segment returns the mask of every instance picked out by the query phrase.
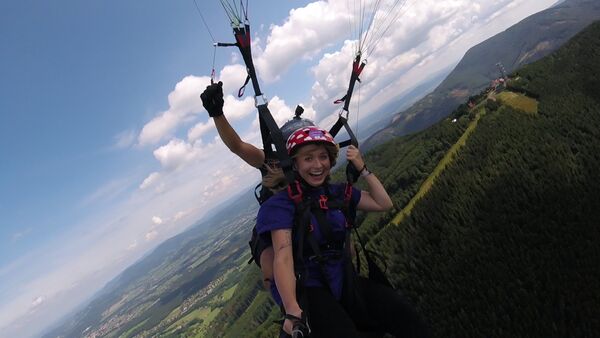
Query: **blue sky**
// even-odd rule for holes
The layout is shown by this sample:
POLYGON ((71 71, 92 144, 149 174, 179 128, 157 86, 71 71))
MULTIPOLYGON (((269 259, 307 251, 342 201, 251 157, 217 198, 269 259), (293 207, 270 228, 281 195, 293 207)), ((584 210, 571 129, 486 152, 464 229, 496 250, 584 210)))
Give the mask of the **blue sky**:
MULTIPOLYGON (((146 252, 198 220, 215 205, 256 182, 247 178, 259 175, 227 152, 217 137, 198 97, 209 81, 213 54, 212 41, 192 1, 142 1, 8 0, 0 4, 0 196, 0 335, 30 336, 78 304, 146 252)), ((339 110, 330 103, 344 92, 348 80, 353 44, 348 22, 353 17, 346 0, 318 1, 292 1, 250 2, 250 13, 254 36, 254 55, 263 89, 278 123, 286 121, 297 104, 305 105, 306 115, 327 126, 339 110)), ((438 72, 454 66, 469 47, 552 5, 555 0, 460 1, 408 1, 404 13, 370 56, 361 87, 361 118, 385 113, 377 110, 438 72)), ((246 76, 236 49, 217 49, 216 76, 225 82, 226 113, 243 138, 258 145, 259 140, 250 87, 244 100, 232 96, 246 76)), ((216 40, 232 42, 231 30, 219 1, 197 1, 216 40)))

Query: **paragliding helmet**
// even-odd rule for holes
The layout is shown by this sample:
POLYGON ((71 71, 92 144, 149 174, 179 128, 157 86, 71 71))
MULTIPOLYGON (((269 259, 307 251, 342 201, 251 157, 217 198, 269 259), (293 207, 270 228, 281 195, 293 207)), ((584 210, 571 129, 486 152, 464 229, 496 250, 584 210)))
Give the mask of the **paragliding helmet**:
POLYGON ((332 135, 326 130, 320 128, 316 126, 307 126, 309 127, 304 127, 297 130, 292 133, 287 140, 286 147, 288 154, 292 155, 299 147, 311 143, 322 143, 330 145, 335 147, 337 146, 332 135))

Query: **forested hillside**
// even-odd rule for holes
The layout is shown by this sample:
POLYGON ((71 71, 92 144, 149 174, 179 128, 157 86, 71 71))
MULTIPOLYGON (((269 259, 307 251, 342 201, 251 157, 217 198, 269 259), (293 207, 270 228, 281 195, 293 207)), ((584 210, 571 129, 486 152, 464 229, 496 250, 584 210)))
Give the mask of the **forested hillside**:
MULTIPOLYGON (((392 195, 396 208, 390 213, 359 215, 361 236, 369 239, 369 246, 386 256, 388 274, 397 288, 411 299, 429 322, 436 337, 595 336, 600 330, 600 213, 600 70, 600 24, 596 23, 577 36, 557 52, 516 72, 504 93, 494 91, 477 96, 478 104, 472 108, 460 107, 448 118, 422 132, 392 140, 376 148, 366 156, 370 168, 379 175, 392 195), (391 221, 414 197, 428 177, 438 170, 435 179, 397 226, 391 221), (449 156, 450 149, 457 144, 461 146, 449 156), (460 139, 469 129, 468 138, 460 139)), ((211 336, 235 336, 241 332, 249 336, 273 337, 277 326, 269 321, 276 317, 277 311, 257 283, 246 282, 246 291, 234 294, 227 306, 231 312, 222 314, 223 323, 212 327, 211 336)))
POLYGON ((600 330, 600 248, 597 244, 600 239, 600 93, 600 24, 596 23, 550 57, 519 70, 516 86, 539 99, 538 114, 527 113, 504 106, 487 112, 457 157, 399 226, 388 226, 374 237, 371 244, 387 256, 390 267, 389 274, 397 286, 415 301, 438 337, 455 336, 499 337, 516 336, 595 336, 600 330))

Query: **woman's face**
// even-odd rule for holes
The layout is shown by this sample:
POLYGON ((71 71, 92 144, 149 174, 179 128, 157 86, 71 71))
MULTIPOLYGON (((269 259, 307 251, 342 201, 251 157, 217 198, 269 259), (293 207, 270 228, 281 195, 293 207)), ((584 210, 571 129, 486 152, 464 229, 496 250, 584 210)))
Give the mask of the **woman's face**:
POLYGON ((296 157, 295 160, 296 167, 299 174, 308 184, 314 187, 317 187, 323 184, 330 172, 331 164, 329 154, 324 145, 312 144, 308 144, 300 148, 296 157))

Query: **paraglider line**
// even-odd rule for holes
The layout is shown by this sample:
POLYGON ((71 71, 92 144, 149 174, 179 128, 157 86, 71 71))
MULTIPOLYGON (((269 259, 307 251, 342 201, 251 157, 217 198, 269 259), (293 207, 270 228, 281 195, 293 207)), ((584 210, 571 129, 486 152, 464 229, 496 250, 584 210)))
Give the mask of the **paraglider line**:
POLYGON ((210 29, 205 20, 204 16, 203 16, 197 3, 196 0, 194 0, 195 6, 197 10, 197 11, 201 18, 214 44, 216 41, 213 35, 212 34, 210 29))
POLYGON ((237 18, 235 11, 234 10, 229 3, 223 0, 220 0, 221 4, 227 15, 229 19, 232 26, 236 26, 236 27, 240 25, 240 21, 238 16, 237 18))
MULTIPOLYGON (((376 36, 373 41, 367 49, 366 56, 364 57, 369 57, 376 47, 379 42, 387 33, 391 27, 395 24, 399 17, 403 15, 408 9, 408 7, 413 4, 411 2, 407 6, 408 1, 403 1, 400 6, 399 10, 395 11, 395 14, 386 24, 381 26, 385 28, 377 30, 376 36)), ((394 11, 394 10, 400 2, 396 1, 390 13, 394 11)), ((387 21, 387 18, 383 21, 387 21)))

